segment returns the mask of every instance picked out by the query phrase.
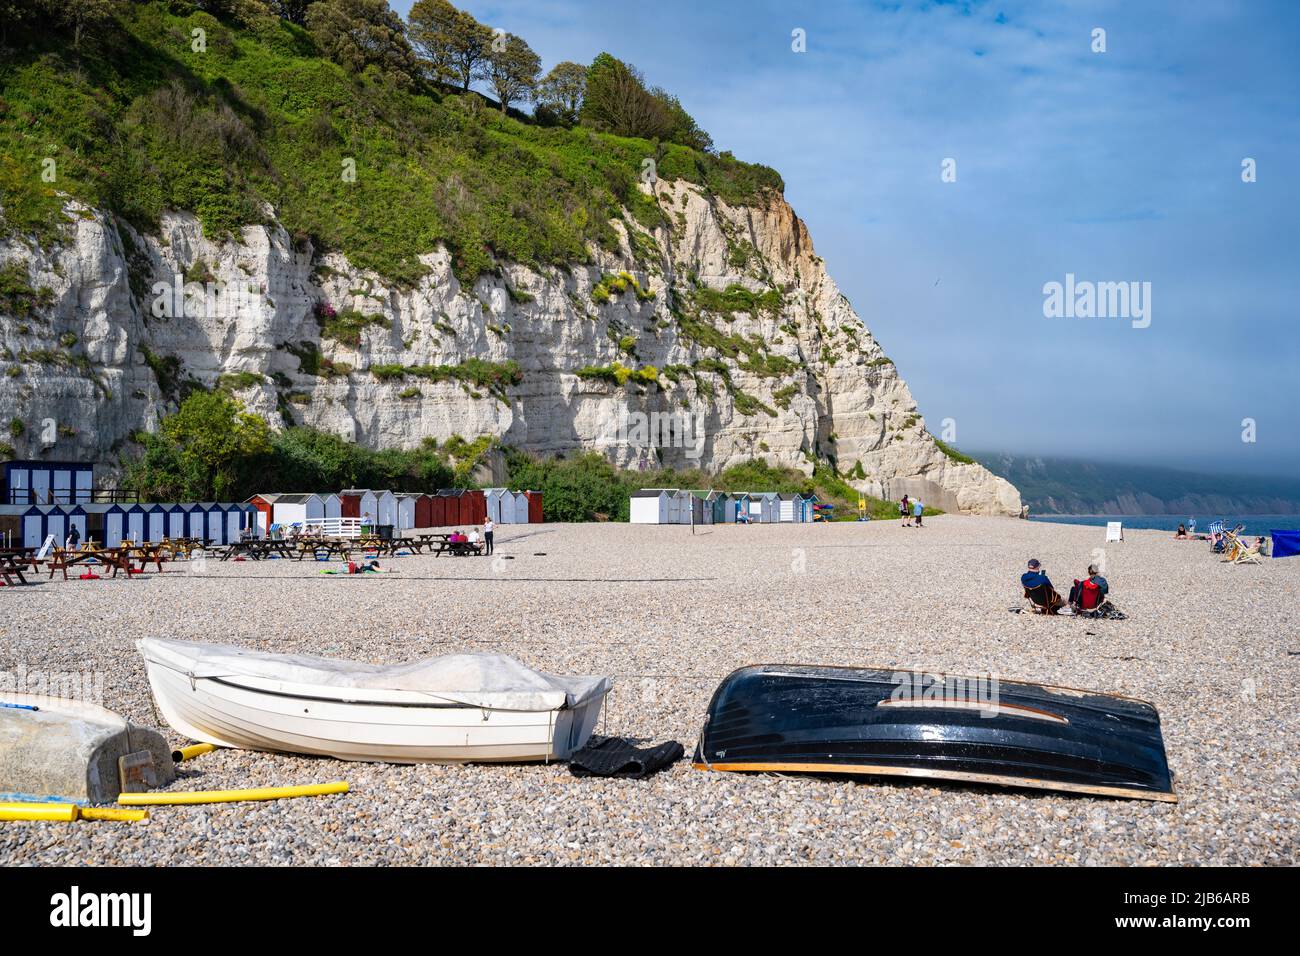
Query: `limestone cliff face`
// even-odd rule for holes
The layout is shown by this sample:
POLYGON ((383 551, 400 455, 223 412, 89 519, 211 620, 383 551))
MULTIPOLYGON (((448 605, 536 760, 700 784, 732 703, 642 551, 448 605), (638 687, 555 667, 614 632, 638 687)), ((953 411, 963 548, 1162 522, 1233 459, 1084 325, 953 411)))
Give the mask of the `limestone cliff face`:
POLYGON ((16 237, 0 243, 0 264, 23 269, 33 292, 27 309, 0 300, 0 416, 23 423, 23 434, 5 438, 18 455, 115 461, 138 429, 153 429, 187 379, 228 389, 277 427, 291 421, 329 430, 371 447, 412 446, 427 437, 497 435, 508 444, 546 455, 591 448, 626 466, 645 460, 716 470, 755 457, 809 471, 814 457, 830 459, 862 490, 879 495, 917 494, 944 510, 1002 514, 1020 511, 1016 488, 977 465, 956 463, 934 444, 907 386, 824 269, 804 225, 778 196, 764 207, 731 207, 680 181, 652 187, 667 224, 648 231, 626 216, 620 250, 594 250, 595 263, 545 271, 509 263, 467 288, 457 281, 445 248, 422 256, 429 272, 414 288, 402 288, 353 267, 342 255, 295 246, 280 226, 244 228, 239 237, 207 238, 192 215, 169 214, 156 235, 142 235, 107 215, 69 203, 65 241, 37 246, 16 237), (466 371, 474 361, 518 365, 518 383, 495 389, 466 371), (321 311, 347 312, 353 343, 322 336, 321 311))

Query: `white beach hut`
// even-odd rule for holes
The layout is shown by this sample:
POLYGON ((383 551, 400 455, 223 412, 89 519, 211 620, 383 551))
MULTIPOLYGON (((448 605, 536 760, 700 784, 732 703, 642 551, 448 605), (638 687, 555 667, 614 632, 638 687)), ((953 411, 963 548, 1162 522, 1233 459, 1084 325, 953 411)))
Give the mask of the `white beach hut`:
POLYGON ((395 495, 397 520, 396 522, 395 531, 407 530, 417 527, 416 518, 416 508, 420 494, 399 493, 395 495))
POLYGON ((340 495, 333 493, 327 493, 319 496, 322 502, 323 516, 327 519, 337 519, 341 517, 341 506, 340 495))
POLYGON ((670 524, 670 513, 669 502, 673 492, 667 489, 640 489, 630 495, 630 523, 655 524, 670 524))
POLYGON ((487 513, 488 517, 497 524, 513 523, 514 517, 514 507, 513 494, 504 488, 489 488, 484 490, 487 513))
POLYGON ((276 495, 272 504, 273 522, 287 527, 296 524, 303 526, 310 521, 319 521, 325 517, 324 503, 318 495, 310 493, 293 493, 276 495))
POLYGON ((376 523, 382 525, 390 525, 396 528, 398 519, 397 510, 397 500, 395 495, 391 490, 375 491, 376 501, 376 512, 377 518, 376 523))
POLYGON ((796 494, 790 493, 783 493, 779 495, 778 516, 780 522, 795 522, 801 519, 797 516, 801 509, 799 508, 800 500, 796 494))

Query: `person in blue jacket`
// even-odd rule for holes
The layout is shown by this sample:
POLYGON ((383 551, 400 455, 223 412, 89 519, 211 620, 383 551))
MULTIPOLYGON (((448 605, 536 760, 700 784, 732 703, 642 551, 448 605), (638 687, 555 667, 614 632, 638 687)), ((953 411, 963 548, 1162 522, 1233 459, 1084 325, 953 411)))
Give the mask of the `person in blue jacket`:
POLYGON ((1055 614, 1065 604, 1064 600, 1055 590, 1050 580, 1043 569, 1038 559, 1029 559, 1028 564, 1028 570, 1021 576, 1021 582, 1027 597, 1029 592, 1045 586, 1044 603, 1034 602, 1044 613, 1055 614))

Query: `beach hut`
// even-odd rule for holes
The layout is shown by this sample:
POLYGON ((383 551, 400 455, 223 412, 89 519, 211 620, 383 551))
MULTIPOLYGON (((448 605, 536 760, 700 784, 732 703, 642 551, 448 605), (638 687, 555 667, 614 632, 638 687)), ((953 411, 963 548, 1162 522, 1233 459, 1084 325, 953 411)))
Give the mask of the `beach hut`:
POLYGON ((761 521, 764 523, 777 523, 780 519, 780 497, 779 493, 773 492, 762 492, 759 497, 762 499, 762 508, 761 521))
POLYGON ((665 489, 641 489, 631 494, 630 507, 630 523, 657 524, 669 524, 669 502, 672 492, 665 489))
POLYGON ((256 511, 250 504, 229 503, 224 506, 226 530, 225 539, 227 543, 233 543, 240 540, 245 529, 254 526, 256 511))
POLYGON ((396 521, 395 530, 399 531, 413 528, 417 526, 416 515, 416 508, 419 495, 407 493, 399 493, 395 495, 396 505, 396 521))
POLYGON ((453 527, 461 523, 460 506, 463 489, 440 489, 437 494, 443 503, 442 523, 437 526, 453 527))
POLYGON ((487 516, 498 524, 513 523, 514 517, 513 494, 504 488, 488 488, 483 491, 487 516))
POLYGON ((529 523, 529 504, 527 496, 524 492, 520 491, 510 493, 513 506, 513 523, 520 524, 525 524, 529 523))
POLYGON ((487 514, 485 497, 483 491, 471 489, 463 491, 461 495, 461 522, 465 524, 481 525, 486 520, 487 514))
POLYGON ((330 493, 319 496, 322 502, 323 515, 327 519, 337 519, 342 517, 340 497, 338 494, 330 493))
MULTIPOLYGON (((363 511, 363 497, 371 493, 363 489, 349 489, 341 491, 339 495, 340 507, 340 518, 360 518, 363 511)), ((373 518, 373 497, 370 512, 373 518)))
POLYGON ((706 499, 711 515, 709 523, 721 523, 734 522, 734 511, 730 506, 732 502, 731 496, 727 492, 711 491, 706 499))
MULTIPOLYGON (((275 495, 271 513, 273 522, 286 527, 297 524, 305 527, 308 521, 320 523, 326 516, 323 501, 318 495, 309 493, 293 493, 275 495)), ((250 503, 256 506, 256 502, 250 499, 250 503)))
POLYGON ((70 533, 72 528, 76 527, 81 542, 87 540, 87 521, 86 506, 79 504, 61 506, 61 510, 67 515, 67 523, 65 531, 65 536, 70 533))
POLYGON ((146 539, 146 512, 144 506, 137 504, 124 506, 125 516, 125 522, 123 534, 124 539, 128 540, 135 544, 142 544, 146 539))
POLYGON ((257 517, 257 526, 260 534, 264 536, 268 533, 271 526, 275 522, 274 515, 274 505, 281 496, 277 494, 264 493, 251 496, 246 502, 254 507, 257 517))
POLYGON ((693 524, 712 524, 713 513, 711 502, 707 500, 710 492, 701 490, 690 492, 692 517, 693 524))
POLYGON ((102 535, 101 544, 107 548, 119 547, 126 534, 126 508, 118 504, 103 506, 101 530, 102 535))
POLYGON ((803 522, 812 522, 814 519, 815 509, 819 502, 818 496, 812 492, 806 492, 798 495, 798 507, 796 520, 803 522))
POLYGON ((742 492, 737 492, 730 495, 731 502, 729 522, 735 522, 741 520, 742 516, 747 518, 750 512, 749 507, 749 494, 742 492))
POLYGON ((186 504, 177 503, 166 506, 166 537, 173 539, 178 539, 186 536, 185 520, 188 509, 186 504))
POLYGON ((379 525, 387 525, 396 529, 399 523, 396 496, 391 490, 374 491, 375 499, 375 508, 373 512, 375 516, 375 523, 379 525))
POLYGON ((4 493, 3 503, 17 505, 48 504, 82 504, 91 502, 93 486, 93 464, 76 462, 54 461, 15 460, 4 463, 4 493))
POLYGON ((147 503, 142 506, 145 512, 144 539, 153 543, 159 543, 167 534, 166 526, 169 504, 147 503))
POLYGON ((21 536, 22 546, 28 548, 37 548, 41 547, 48 533, 47 528, 47 515, 53 506, 47 505, 31 505, 22 513, 21 526, 21 536))
POLYGON ((532 524, 544 523, 543 502, 542 493, 538 491, 533 491, 529 490, 524 492, 528 502, 528 522, 532 524))
POLYGON ((748 510, 748 516, 751 523, 757 523, 763 521, 764 501, 763 493, 747 493, 745 496, 745 503, 748 510))
POLYGON ((781 493, 778 497, 778 520, 783 523, 794 522, 798 520, 799 502, 798 496, 792 493, 781 493))
POLYGON ((187 537, 207 541, 207 510, 214 502, 189 503, 187 514, 187 537))
POLYGON ((447 499, 440 491, 429 496, 429 515, 427 527, 445 527, 448 523, 446 519, 447 509, 447 499))
POLYGON ((432 510, 433 496, 426 494, 415 495, 415 523, 412 527, 421 528, 433 527, 432 516, 432 510))

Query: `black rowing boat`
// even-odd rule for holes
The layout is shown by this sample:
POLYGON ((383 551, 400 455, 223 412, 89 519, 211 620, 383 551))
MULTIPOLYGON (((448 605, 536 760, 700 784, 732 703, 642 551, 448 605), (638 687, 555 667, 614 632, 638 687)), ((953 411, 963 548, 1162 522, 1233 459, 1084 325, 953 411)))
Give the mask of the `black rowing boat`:
POLYGON ((693 760, 697 770, 762 771, 908 776, 1171 802, 1176 801, 1165 754, 1158 712, 1151 703, 1099 692, 983 677, 949 677, 910 671, 796 665, 744 667, 728 676, 715 690, 693 760))

